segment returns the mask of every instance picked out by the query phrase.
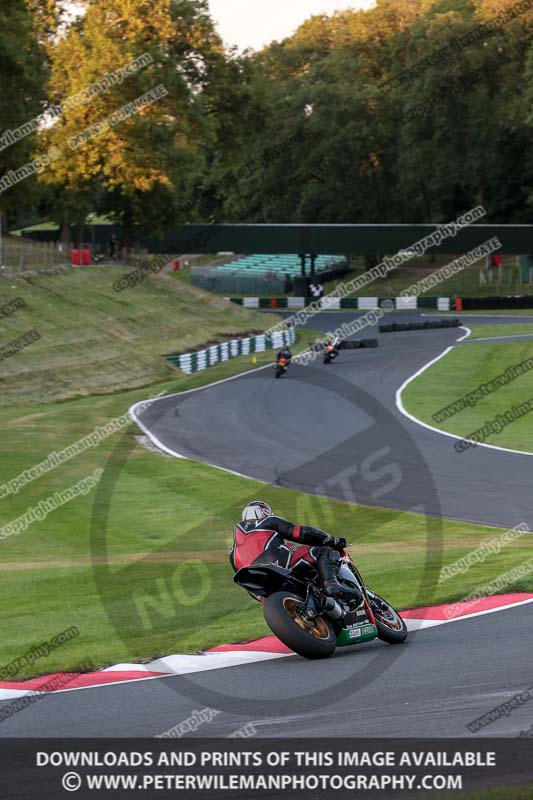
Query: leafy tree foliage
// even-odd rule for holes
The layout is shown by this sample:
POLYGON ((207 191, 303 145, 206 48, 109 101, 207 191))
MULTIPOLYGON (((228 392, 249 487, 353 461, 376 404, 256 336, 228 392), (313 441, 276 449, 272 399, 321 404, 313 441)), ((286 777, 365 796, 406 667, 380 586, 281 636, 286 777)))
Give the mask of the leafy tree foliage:
MULTIPOLYGON (((0 73, 2 80, 0 95, 0 136, 5 137, 0 150, 0 177, 12 170, 18 169, 30 160, 30 152, 33 141, 31 136, 18 139, 18 133, 12 137, 13 133, 45 110, 46 60, 44 49, 39 42, 33 18, 23 0, 11 0, 0 6, 0 73)), ((35 179, 29 178, 0 194, 0 212, 12 222, 21 210, 31 208, 35 198, 35 179)))
MULTIPOLYGON (((82 223, 88 211, 103 210, 122 223, 126 242, 132 225, 154 233, 180 221, 426 222, 447 220, 482 202, 494 222, 531 222, 533 198, 533 9, 503 21, 501 14, 516 8, 516 0, 380 0, 368 11, 349 10, 309 17, 292 36, 256 52, 224 48, 210 17, 207 0, 86 0, 83 14, 67 23, 62 0, 12 0, 0 10, 0 63, 6 86, 0 97, 0 113, 5 128, 20 124, 42 105, 48 64, 47 104, 58 104, 145 53, 152 62, 115 86, 64 112, 54 124, 41 130, 36 154, 56 145, 62 153, 40 177, 48 210, 60 221, 82 223), (67 146, 69 139, 162 83, 168 95, 73 150, 67 146)), ((0 153, 3 171, 23 162, 26 143, 0 153)), ((28 180, 16 191, 34 196, 35 183, 28 180)))
POLYGON ((201 171, 204 143, 208 135, 208 126, 202 111, 202 90, 207 82, 211 61, 221 56, 222 47, 207 12, 205 0, 94 0, 87 4, 86 11, 57 42, 52 53, 52 67, 49 91, 53 102, 62 102, 145 54, 152 62, 105 91, 93 95, 89 101, 69 108, 53 126, 42 133, 41 147, 56 145, 63 153, 42 176, 42 180, 57 189, 56 213, 77 213, 82 220, 91 201, 122 222, 126 242, 133 223, 153 232, 176 220, 194 178, 201 171), (73 149, 68 144, 72 138, 159 86, 163 86, 167 95, 73 149))

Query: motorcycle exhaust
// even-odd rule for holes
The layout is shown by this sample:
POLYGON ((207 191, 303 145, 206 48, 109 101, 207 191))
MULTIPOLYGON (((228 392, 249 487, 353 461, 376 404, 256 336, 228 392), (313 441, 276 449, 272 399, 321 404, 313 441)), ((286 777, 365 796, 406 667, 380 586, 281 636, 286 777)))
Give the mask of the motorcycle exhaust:
POLYGON ((331 619, 335 620, 339 619, 343 616, 343 612, 341 608, 334 598, 328 597, 323 597, 321 601, 322 608, 323 608, 331 619))

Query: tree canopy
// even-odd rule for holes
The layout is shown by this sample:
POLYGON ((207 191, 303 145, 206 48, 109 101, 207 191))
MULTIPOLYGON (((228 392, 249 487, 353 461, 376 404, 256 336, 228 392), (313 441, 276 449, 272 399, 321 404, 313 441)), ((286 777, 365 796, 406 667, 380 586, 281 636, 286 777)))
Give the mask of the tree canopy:
POLYGON ((24 207, 45 210, 61 223, 81 223, 89 211, 103 211, 122 223, 126 240, 133 226, 155 233, 179 222, 439 222, 483 202, 493 222, 531 222, 533 198, 533 10, 512 0, 380 0, 368 11, 351 10, 309 17, 291 37, 253 53, 224 47, 209 13, 207 0, 87 0, 79 16, 65 16, 65 4, 56 0, 13 0, 0 10, 1 118, 3 131, 15 129, 49 108, 51 118, 35 132, 0 151, 0 176, 55 147, 60 154, 35 178, 26 179, 0 195, 0 207, 14 219, 24 207), (139 99, 159 88, 159 97, 142 105, 139 99), (128 69, 133 61, 144 58, 143 67, 128 69), (70 144, 81 134, 87 134, 74 148, 70 144), (123 80, 108 80, 124 69, 123 80), (85 91, 84 102, 71 101, 85 91))

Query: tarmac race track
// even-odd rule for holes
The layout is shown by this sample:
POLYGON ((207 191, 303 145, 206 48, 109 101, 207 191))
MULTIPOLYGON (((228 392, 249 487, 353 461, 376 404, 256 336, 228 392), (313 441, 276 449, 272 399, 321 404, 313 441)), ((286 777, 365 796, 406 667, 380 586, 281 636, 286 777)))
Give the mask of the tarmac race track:
MULTIPOLYGON (((453 448, 458 440, 426 428, 405 417, 396 406, 396 393, 405 381, 466 333, 460 328, 380 334, 378 348, 342 351, 334 364, 324 366, 320 357, 310 367, 291 366, 288 376, 276 382, 272 368, 259 370, 235 379, 185 394, 160 398, 138 417, 143 427, 170 451, 270 483, 366 505, 421 511, 432 516, 509 527, 525 522, 533 529, 533 456, 502 451, 481 446, 459 453, 453 448)), ((341 312, 320 314, 309 322, 314 329, 330 330, 354 318, 341 312)), ((358 338, 377 336, 377 329, 367 328, 358 338)), ((421 316, 400 314, 400 321, 421 316)), ((460 346, 476 347, 475 339, 460 346)), ((510 318, 494 317, 496 323, 504 322, 510 318)), ((491 437, 491 443, 498 445, 497 437, 491 437)))
MULTIPOLYGON (((465 333, 460 329, 383 334, 378 349, 342 351, 334 366, 324 367, 320 358, 310 367, 292 366, 287 377, 276 382, 271 367, 186 394, 161 398, 140 414, 141 425, 166 448, 175 453, 279 485, 368 505, 411 510, 429 515, 437 526, 441 516, 510 528, 523 521, 533 527, 532 457, 480 447, 459 454, 454 448, 455 440, 423 427, 404 416, 396 406, 396 391, 406 380, 465 333)), ((330 661, 310 662, 293 656, 185 675, 50 694, 0 724, 0 736, 155 736, 188 718, 193 711, 208 707, 220 710, 210 723, 199 727, 196 736, 227 736, 252 721, 260 737, 336 736, 452 737, 515 736, 532 725, 531 709, 527 703, 472 735, 466 724, 531 685, 531 645, 533 628, 530 604, 412 632, 406 644, 394 648, 377 641, 339 650, 330 661)), ((325 313, 312 320, 311 327, 328 330, 354 317, 344 313, 325 313)), ((357 532, 346 532, 348 539, 356 544, 357 532)), ((510 319, 495 317, 497 323, 510 319)))
POLYGON ((531 707, 528 702, 474 734, 467 729, 468 723, 531 686, 531 605, 525 605, 411 633, 406 644, 394 647, 377 641, 338 650, 332 659, 313 663, 295 656, 187 675, 50 694, 1 724, 0 736, 71 737, 152 737, 167 731, 192 715, 193 711, 211 707, 222 711, 207 724, 200 726, 194 736, 225 737, 252 722, 259 736, 270 737, 471 737, 473 741, 479 736, 517 736, 532 725, 531 707))

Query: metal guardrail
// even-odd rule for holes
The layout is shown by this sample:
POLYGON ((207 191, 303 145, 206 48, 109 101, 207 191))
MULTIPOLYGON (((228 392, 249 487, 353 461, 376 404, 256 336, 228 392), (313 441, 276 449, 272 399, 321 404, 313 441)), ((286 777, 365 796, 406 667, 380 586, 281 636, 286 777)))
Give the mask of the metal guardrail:
POLYGON ((238 356, 252 354, 283 346, 287 344, 294 344, 296 340, 296 334, 293 327, 285 331, 237 339, 214 345, 208 348, 184 354, 165 356, 166 360, 187 373, 196 372, 238 356))

